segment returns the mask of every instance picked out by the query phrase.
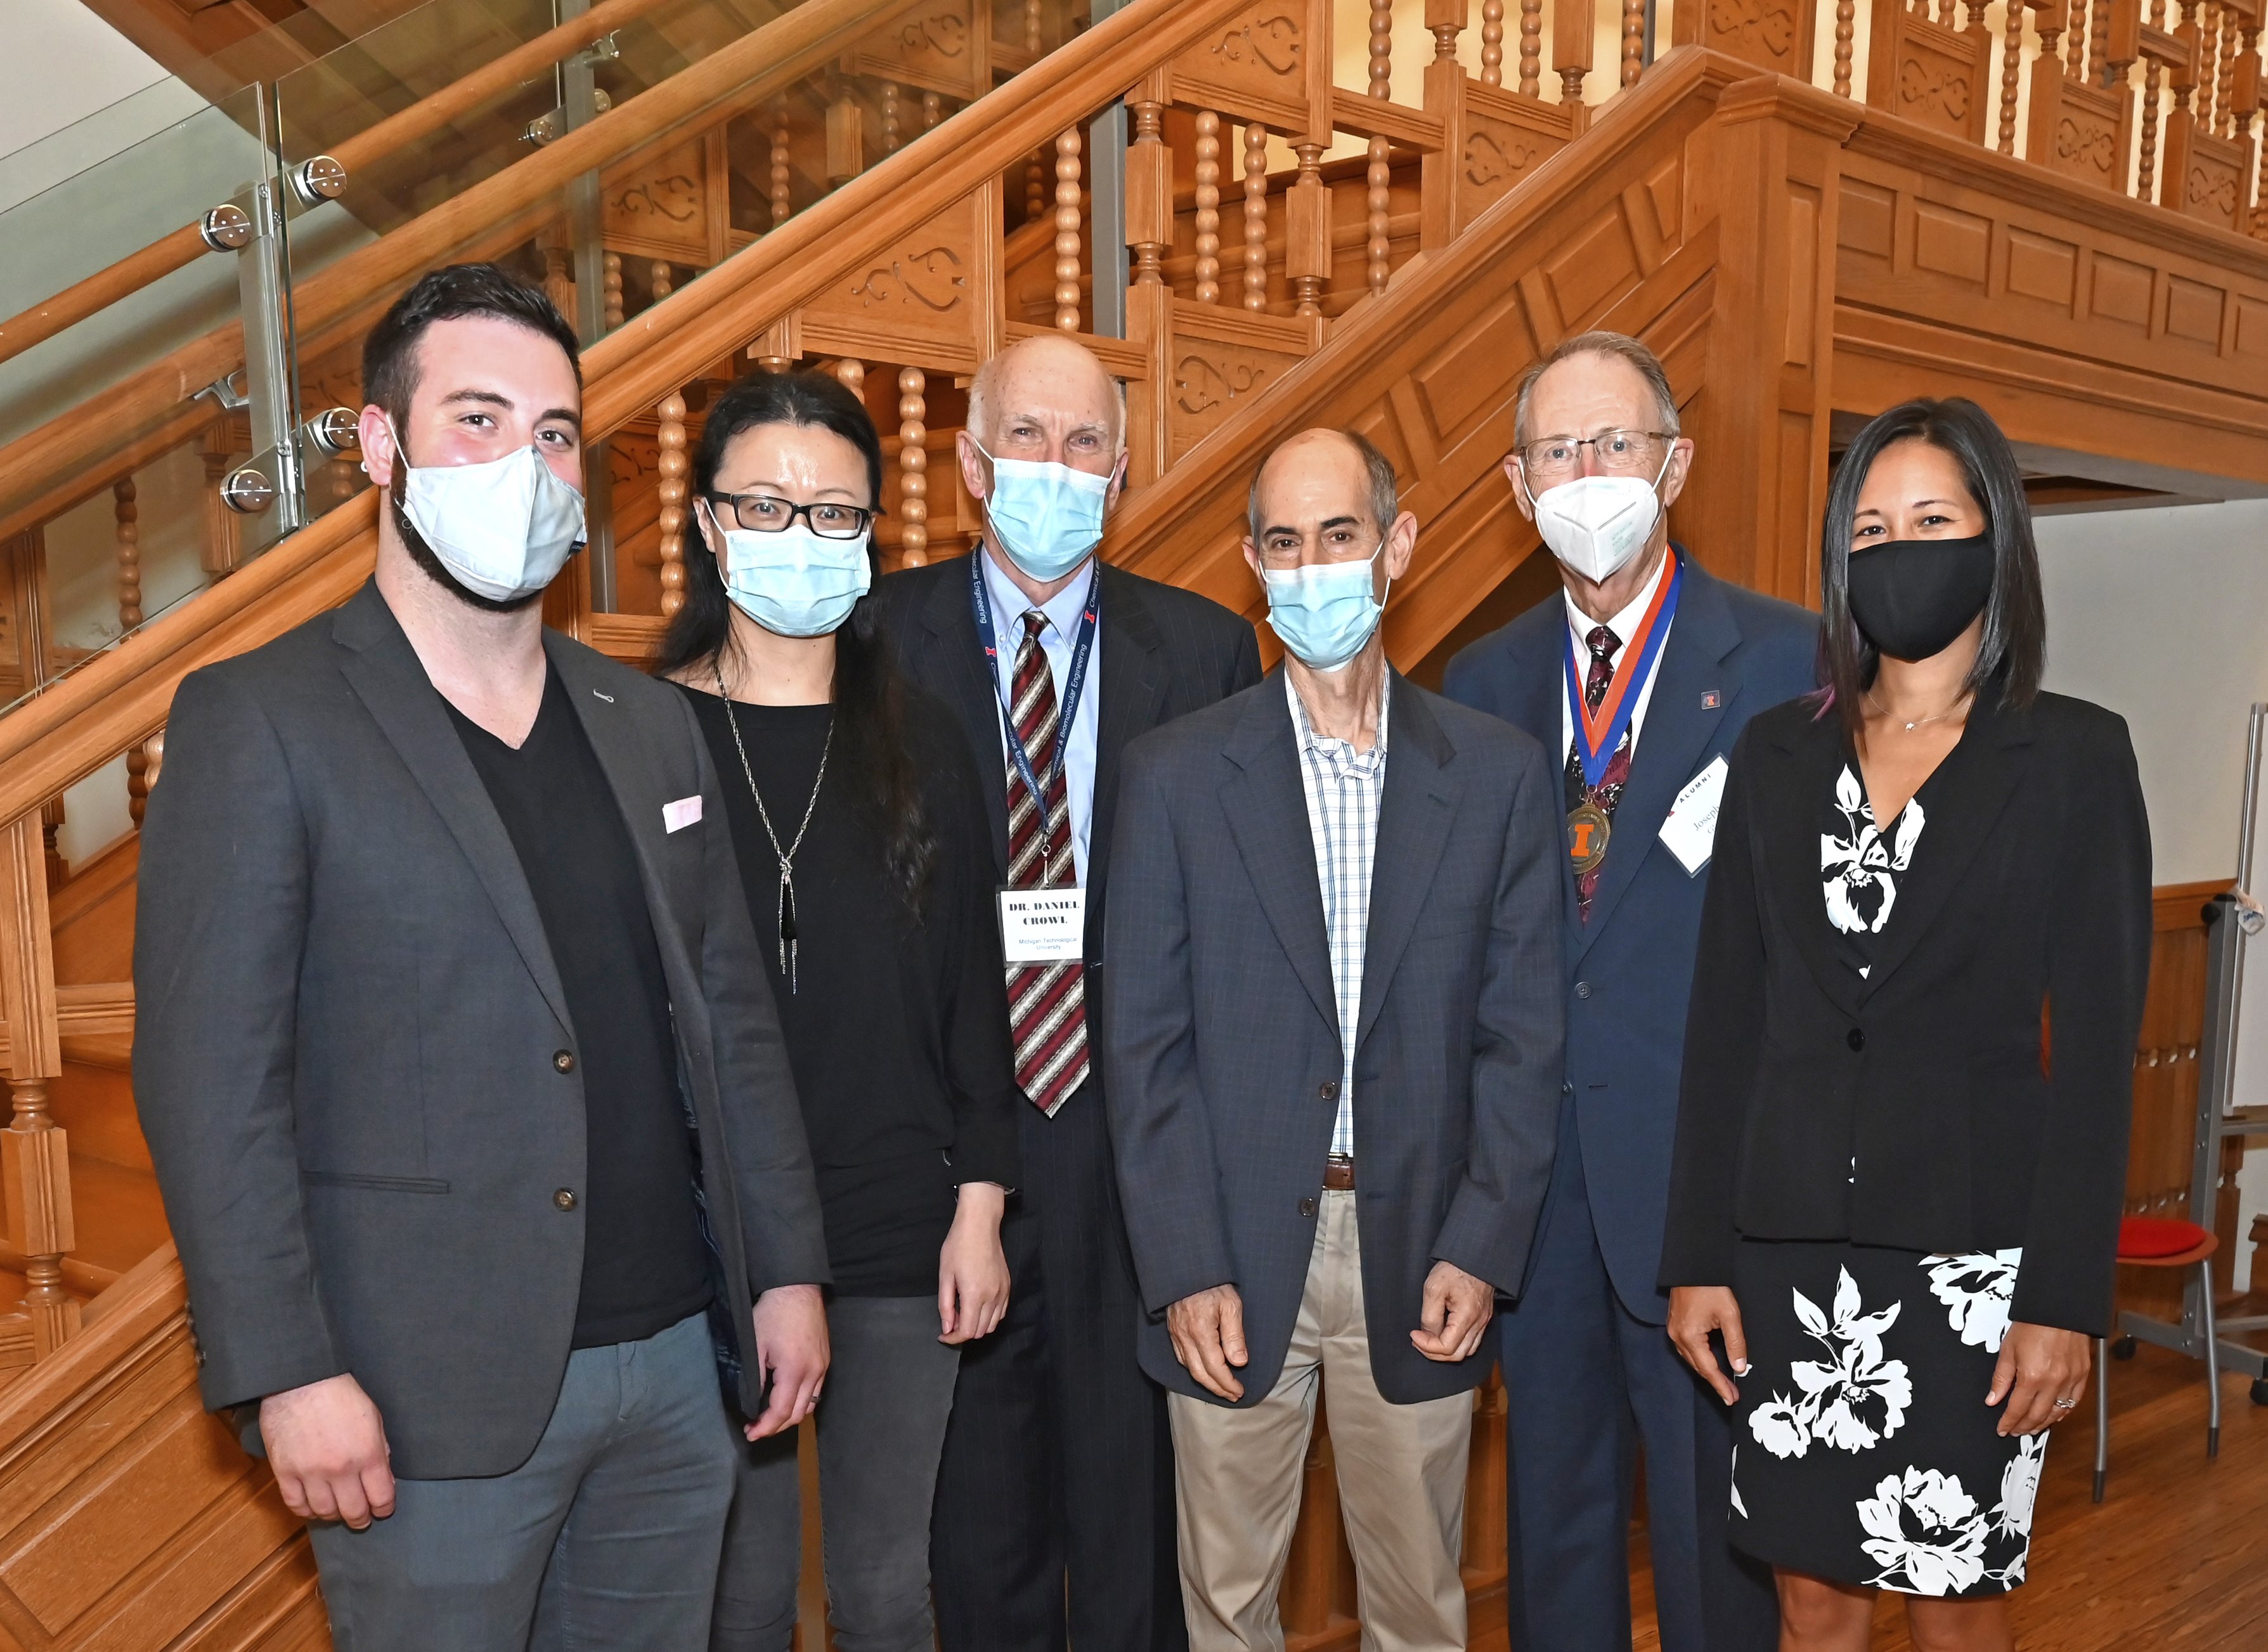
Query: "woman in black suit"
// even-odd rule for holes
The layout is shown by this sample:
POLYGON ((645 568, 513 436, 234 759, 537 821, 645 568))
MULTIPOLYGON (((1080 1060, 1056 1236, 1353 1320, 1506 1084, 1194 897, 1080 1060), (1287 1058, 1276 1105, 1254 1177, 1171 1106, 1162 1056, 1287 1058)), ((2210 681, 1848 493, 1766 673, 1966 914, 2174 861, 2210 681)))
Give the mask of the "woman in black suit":
POLYGON ((1735 749, 1719 821, 1689 1028, 1662 1282, 1671 1290, 1670 1333, 1686 1359, 1736 1412, 1732 1538, 1778 1572, 1785 1652, 1866 1648, 1875 1589, 1906 1593, 1915 1643, 1937 1649, 2011 1647, 2004 1595, 2022 1579, 2046 1431, 2082 1398, 2091 1339, 2109 1324, 2132 1080, 2151 943, 2149 841, 2135 762, 2123 720, 2095 704, 2040 691, 2045 616, 2021 475, 2001 431, 1972 402, 1913 401, 1875 418, 1848 449, 1831 485, 1822 535, 1825 690, 1756 718, 1735 749))

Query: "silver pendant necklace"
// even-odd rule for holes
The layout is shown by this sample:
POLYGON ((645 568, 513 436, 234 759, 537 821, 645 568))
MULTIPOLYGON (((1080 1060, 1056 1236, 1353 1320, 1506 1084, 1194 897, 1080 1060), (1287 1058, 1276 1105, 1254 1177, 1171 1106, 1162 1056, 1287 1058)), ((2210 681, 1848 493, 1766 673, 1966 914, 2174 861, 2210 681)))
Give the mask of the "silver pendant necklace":
POLYGON ((811 823, 823 780, 835 726, 831 714, 818 769, 806 809, 792 842, 783 850, 755 778, 718 662, 712 661, 719 698, 723 702, 744 776, 780 867, 777 911, 780 968, 792 994, 797 992, 797 955, 799 932, 793 882, 793 861, 811 823))
POLYGON ((1870 690, 1865 697, 1866 702, 1889 720, 1899 723, 1905 732, 1913 732, 1925 726, 1945 721, 1960 713, 1968 697, 1965 693, 1944 712, 1909 720, 1899 718, 1884 707, 1870 690))

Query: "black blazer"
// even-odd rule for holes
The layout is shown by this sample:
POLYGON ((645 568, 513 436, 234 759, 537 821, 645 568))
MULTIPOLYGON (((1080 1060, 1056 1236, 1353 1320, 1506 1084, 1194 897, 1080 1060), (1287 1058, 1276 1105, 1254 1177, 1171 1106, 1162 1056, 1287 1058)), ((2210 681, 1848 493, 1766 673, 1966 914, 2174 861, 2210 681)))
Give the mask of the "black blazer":
POLYGON ((1925 830, 1865 981, 1838 954, 1823 902, 1819 830, 1847 750, 1837 718, 1801 699, 1758 715, 1736 747, 1719 824, 1688 1028, 1662 1285, 1730 1284, 1735 1237, 1851 1240, 1933 1253, 2024 1248, 2012 1318, 2100 1335, 2109 1324, 2134 1058, 2153 940, 2148 827, 2124 719, 2088 702, 2043 693, 2028 712, 1980 704, 1933 780, 1925 830), (2052 1004, 2050 1059, 2043 1073, 2041 1015, 2052 1004))
MULTIPOLYGON (((1086 968, 1101 968, 1105 891, 1122 756, 1133 737, 1251 686, 1261 679, 1256 639, 1251 622, 1197 594, 1148 579, 1104 564, 1101 567, 1101 614, 1096 676, 1087 691, 1099 693, 1094 779, 1087 857, 1086 968)), ((998 690, 979 642, 968 593, 969 567, 962 557, 886 575, 874 587, 885 627, 909 677, 952 708, 970 745, 991 826, 996 879, 1005 882, 1007 862, 1006 779, 998 690)), ((1101 995, 1091 989, 1086 999, 1092 1017, 1101 995)), ((1099 1072, 1101 1038, 1091 1037, 1099 1072)))

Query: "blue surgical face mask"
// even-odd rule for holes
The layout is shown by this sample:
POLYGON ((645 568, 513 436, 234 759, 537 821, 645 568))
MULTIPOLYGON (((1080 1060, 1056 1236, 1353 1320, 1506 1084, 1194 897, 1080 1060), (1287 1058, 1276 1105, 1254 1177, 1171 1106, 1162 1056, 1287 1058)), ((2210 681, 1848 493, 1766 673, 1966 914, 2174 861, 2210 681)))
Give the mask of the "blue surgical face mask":
POLYGON ((724 530, 723 573, 728 596, 750 619, 777 636, 807 638, 833 632, 843 623, 858 600, 872 587, 871 534, 850 539, 831 539, 817 535, 799 520, 780 532, 764 533, 734 528, 724 530))
POLYGON ((1365 648, 1380 623, 1384 603, 1373 592, 1375 564, 1381 550, 1359 562, 1315 564, 1285 571, 1262 570, 1270 607, 1269 622, 1286 649, 1309 668, 1329 672, 1344 666, 1365 648))
POLYGON ((988 520, 998 546, 1020 570, 1036 580, 1051 583, 1071 573, 1093 553, 1102 535, 1105 508, 1112 478, 1079 471, 1062 463, 996 458, 986 453, 993 471, 990 496, 984 503, 988 520))

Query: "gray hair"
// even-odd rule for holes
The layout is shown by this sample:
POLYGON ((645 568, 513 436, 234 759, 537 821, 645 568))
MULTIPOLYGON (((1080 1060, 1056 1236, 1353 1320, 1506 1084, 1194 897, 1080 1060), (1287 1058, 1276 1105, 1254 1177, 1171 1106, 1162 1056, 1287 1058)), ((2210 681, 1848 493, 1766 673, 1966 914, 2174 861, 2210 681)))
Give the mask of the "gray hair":
POLYGON ((1655 397, 1660 431, 1674 438, 1681 433, 1678 408, 1668 375, 1659 358, 1643 342, 1624 334, 1602 330, 1584 333, 1563 340, 1526 370, 1519 384, 1515 406, 1514 448, 1525 448, 1530 438, 1529 409, 1535 387, 1546 372, 1561 363, 1582 355, 1616 358, 1631 366, 1644 379, 1655 397))
MULTIPOLYGON (((1352 445, 1365 465, 1371 512, 1381 534, 1389 532, 1399 513, 1397 477, 1392 462, 1367 439, 1351 428, 1333 431, 1352 445)), ((1266 465, 1278 446, 1256 469, 1248 497, 1248 532, 1256 545, 1261 536, 1260 486, 1266 465)))
MULTIPOLYGON (((967 428, 987 442, 993 439, 992 404, 997 390, 998 366, 1013 347, 1012 343, 981 363, 968 385, 967 428)), ((1115 412, 1112 431, 1115 456, 1123 456, 1127 449, 1128 402, 1124 381, 1108 373, 1097 358, 1097 365, 1114 391, 1115 412)))

